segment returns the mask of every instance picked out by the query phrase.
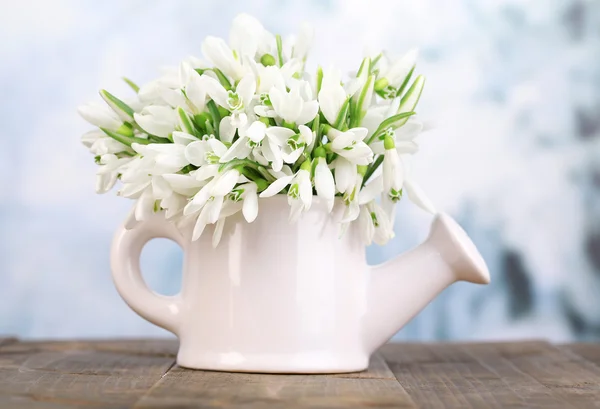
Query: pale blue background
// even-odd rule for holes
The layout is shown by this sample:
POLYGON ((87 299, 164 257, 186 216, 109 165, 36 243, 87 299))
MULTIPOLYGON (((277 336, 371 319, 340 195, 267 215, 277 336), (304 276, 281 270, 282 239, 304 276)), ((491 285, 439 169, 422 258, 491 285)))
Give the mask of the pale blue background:
MULTIPOLYGON (((190 54, 200 55, 200 43, 207 34, 226 36, 233 16, 242 10, 255 15, 272 31, 290 35, 304 19, 316 26, 318 41, 310 59, 326 65, 333 62, 346 70, 355 69, 366 46, 383 46, 397 55, 416 45, 421 49, 420 71, 429 77, 419 113, 437 124, 436 130, 423 136, 415 173, 438 207, 456 216, 476 241, 492 270, 493 284, 487 287, 458 284, 446 292, 398 335, 400 339, 483 339, 545 337, 555 340, 596 339, 600 334, 600 3, 590 0, 559 0, 281 1, 30 1, 1 1, 0 7, 0 332, 27 337, 91 337, 165 335, 130 311, 115 292, 109 275, 108 254, 112 233, 124 217, 131 203, 112 194, 98 196, 93 193, 95 164, 78 139, 90 127, 76 115, 76 106, 96 97, 100 87, 122 96, 129 90, 118 79, 125 75, 143 84, 157 75, 157 66, 174 64, 190 54)), ((152 244, 144 259, 145 275, 154 288, 167 293, 177 292, 181 259, 175 244, 152 244)), ((370 261, 378 262, 419 242, 425 236, 430 218, 406 203, 398 210, 397 239, 385 248, 369 248, 370 261)))

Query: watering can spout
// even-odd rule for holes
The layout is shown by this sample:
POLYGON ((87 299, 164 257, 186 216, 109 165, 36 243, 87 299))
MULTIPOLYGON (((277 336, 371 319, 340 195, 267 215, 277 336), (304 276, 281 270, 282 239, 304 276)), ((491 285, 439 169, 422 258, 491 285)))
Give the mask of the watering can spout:
POLYGON ((428 238, 419 246, 383 264, 371 267, 368 292, 368 306, 363 327, 364 332, 363 337, 365 346, 369 352, 372 352, 388 340, 442 291, 451 284, 457 281, 464 281, 486 285, 490 280, 489 272, 485 262, 475 246, 461 227, 448 215, 441 213, 435 216, 428 238))

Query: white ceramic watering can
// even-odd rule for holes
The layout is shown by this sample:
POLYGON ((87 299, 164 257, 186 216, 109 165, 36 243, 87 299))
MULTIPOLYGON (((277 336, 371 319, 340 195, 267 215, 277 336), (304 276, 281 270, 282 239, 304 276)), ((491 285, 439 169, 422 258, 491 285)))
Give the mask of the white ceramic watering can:
POLYGON ((438 214, 434 219, 429 237, 418 247, 381 265, 371 266, 366 265, 365 250, 356 227, 352 225, 342 239, 338 238, 338 226, 326 212, 325 204, 316 197, 310 210, 295 225, 288 222, 289 208, 285 194, 259 201, 260 212, 257 219, 249 225, 240 215, 228 217, 220 244, 214 250, 211 244, 212 229, 208 228, 197 242, 190 241, 191 232, 180 230, 160 213, 130 230, 120 227, 113 242, 111 261, 114 281, 119 292, 130 307, 147 320, 174 333, 181 341, 176 363, 187 368, 235 371, 281 373, 328 373, 360 371, 367 368, 370 354, 390 338, 447 286, 461 280, 477 283, 489 283, 489 274, 485 262, 463 230, 446 214, 438 214), (171 238, 184 249, 182 288, 177 296, 165 296, 154 293, 144 282, 139 269, 140 252, 147 241, 159 237, 171 238))

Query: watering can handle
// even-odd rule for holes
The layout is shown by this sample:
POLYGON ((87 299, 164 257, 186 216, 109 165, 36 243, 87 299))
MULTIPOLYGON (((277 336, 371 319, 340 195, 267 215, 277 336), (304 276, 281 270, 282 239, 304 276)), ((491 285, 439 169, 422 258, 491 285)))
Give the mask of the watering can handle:
POLYGON ((113 280, 118 292, 128 305, 139 315, 149 321, 177 335, 180 321, 182 305, 181 295, 167 296, 156 293, 149 288, 143 279, 140 269, 140 260, 141 252, 146 243, 154 238, 165 238, 173 240, 185 249, 185 241, 181 233, 174 223, 166 220, 162 212, 153 214, 149 219, 140 222, 136 222, 134 227, 128 229, 125 224, 119 228, 112 242, 111 255, 111 267, 113 280))

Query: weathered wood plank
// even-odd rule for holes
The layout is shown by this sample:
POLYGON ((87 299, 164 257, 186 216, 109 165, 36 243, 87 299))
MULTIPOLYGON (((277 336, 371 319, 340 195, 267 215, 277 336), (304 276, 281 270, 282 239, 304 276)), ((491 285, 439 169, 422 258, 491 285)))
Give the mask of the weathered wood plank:
POLYGON ((195 371, 177 367, 170 370, 134 407, 138 408, 169 407, 185 408, 189 407, 216 408, 229 407, 242 408, 354 408, 361 407, 418 408, 397 381, 381 356, 376 354, 372 360, 368 371, 352 374, 322 375, 277 375, 195 371))
POLYGON ((429 408, 569 408, 569 404, 559 399, 546 387, 523 373, 503 358, 486 350, 472 350, 471 345, 451 344, 390 344, 382 348, 383 355, 399 381, 417 404, 429 408))
POLYGON ((112 407, 129 407, 165 374, 174 363, 174 358, 161 352, 164 347, 145 341, 137 344, 133 341, 123 346, 103 342, 98 349, 84 343, 44 343, 40 342, 28 343, 20 342, 3 346, 0 350, 0 407, 52 408, 57 407, 87 407, 91 406, 112 407))
POLYGON ((11 345, 10 349, 13 353, 21 350, 24 352, 32 353, 44 351, 56 351, 54 352, 78 350, 79 351, 98 351, 137 355, 146 355, 161 356, 175 358, 178 350, 178 341, 175 339, 169 339, 134 339, 108 340, 79 340, 55 341, 33 341, 21 342, 16 345, 11 345))
POLYGON ((600 344, 596 343, 576 343, 572 344, 561 345, 557 347, 560 349, 569 352, 576 355, 600 368, 600 344))
POLYGON ((499 353, 521 371, 531 376, 545 386, 552 390, 553 394, 568 402, 575 407, 600 408, 600 368, 593 365, 588 365, 576 356, 562 352, 559 348, 545 343, 505 343, 493 345, 499 353))

